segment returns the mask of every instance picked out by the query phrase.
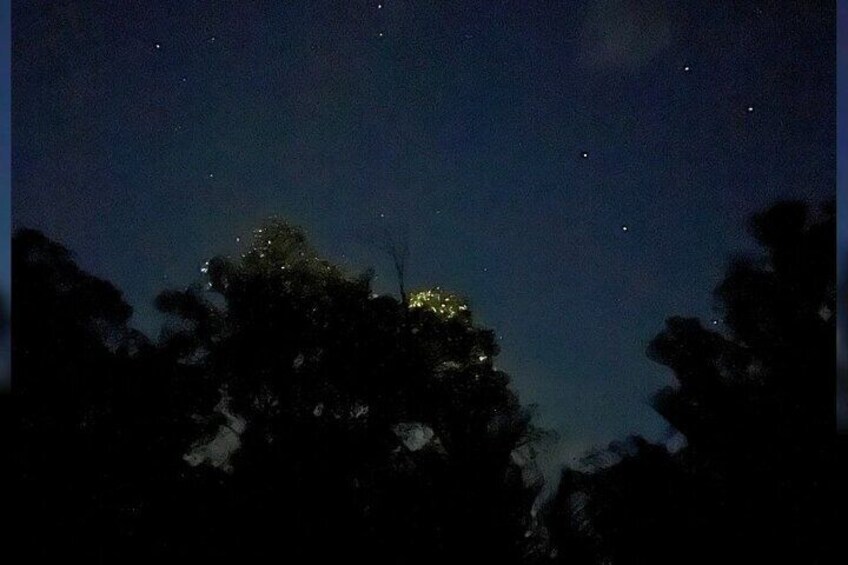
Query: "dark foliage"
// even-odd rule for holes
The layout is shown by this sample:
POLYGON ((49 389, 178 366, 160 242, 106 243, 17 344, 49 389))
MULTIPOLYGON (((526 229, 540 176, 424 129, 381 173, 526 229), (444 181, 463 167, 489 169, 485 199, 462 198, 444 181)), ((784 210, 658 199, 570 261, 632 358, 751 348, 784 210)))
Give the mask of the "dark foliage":
POLYGON ((559 556, 567 563, 830 563, 830 528, 835 522, 834 506, 836 441, 833 408, 835 361, 835 209, 830 205, 815 217, 804 204, 786 201, 753 218, 751 231, 765 250, 762 256, 735 259, 716 291, 725 326, 720 332, 704 328, 698 319, 669 318, 666 329, 651 342, 647 355, 672 369, 678 384, 660 392, 653 401, 658 412, 686 437, 687 446, 674 454, 642 440, 632 440, 629 449, 610 449, 616 460, 609 466, 586 472, 566 471, 549 513, 559 556))
MULTIPOLYGON (((162 293, 157 306, 173 316, 163 346, 178 351, 185 370, 202 373, 204 385, 220 392, 223 399, 218 411, 228 419, 229 449, 193 463, 218 467, 222 490, 192 522, 216 530, 217 550, 256 558, 277 553, 281 544, 296 561, 353 558, 406 563, 461 558, 516 562, 524 555, 532 503, 541 484, 525 481, 512 453, 530 444, 535 431, 508 385, 508 377, 490 364, 498 350, 492 332, 475 327, 469 314, 445 317, 424 309, 411 309, 391 297, 373 296, 368 274, 352 280, 314 254, 300 231, 273 221, 256 231, 252 247, 238 262, 216 257, 207 264, 208 289, 162 293)), ((223 441, 220 434, 207 447, 223 441)))
POLYGON ((372 293, 370 273, 353 279, 317 256, 300 231, 275 220, 256 230, 251 247, 237 260, 219 257, 208 261, 196 286, 161 293, 155 303, 169 317, 156 344, 127 325, 132 312, 115 287, 78 269, 67 249, 32 230, 18 231, 13 240, 14 394, 0 396, 0 410, 16 416, 10 468, 18 501, 13 537, 17 550, 31 561, 73 557, 101 562, 166 560, 331 562, 343 559, 384 563, 464 562, 513 563, 829 563, 836 477, 845 471, 845 442, 834 444, 833 397, 835 311, 834 216, 832 207, 815 216, 800 203, 783 203, 754 218, 753 231, 765 253, 735 260, 716 292, 724 325, 705 328, 697 319, 673 318, 649 346, 648 355, 674 372, 677 384, 655 395, 655 407, 687 440, 676 452, 633 436, 594 456, 583 470, 565 470, 555 496, 537 517, 533 507, 542 486, 533 450, 541 434, 492 361, 499 352, 492 332, 477 326, 461 298, 441 290, 397 299, 372 293))
POLYGON ((18 425, 12 459, 20 510, 16 543, 29 560, 74 556, 109 562, 148 561, 153 558, 251 562, 279 557, 295 563, 347 559, 397 563, 465 560, 514 563, 528 557, 537 539, 530 509, 542 485, 531 454, 537 431, 508 385, 509 378, 491 364, 498 350, 492 332, 475 326, 467 308, 449 315, 429 308, 410 308, 393 298, 372 295, 369 274, 353 280, 315 255, 300 231, 273 221, 256 232, 252 249, 237 261, 216 257, 204 269, 209 280, 188 289, 162 292, 156 305, 170 316, 157 345, 127 326, 132 311, 113 286, 78 269, 67 250, 35 231, 18 231, 13 240, 14 328, 14 404, 18 425))
POLYGON ((174 371, 143 336, 126 326, 132 311, 113 286, 78 269, 67 249, 34 231, 21 229, 13 238, 13 285, 16 304, 12 312, 14 373, 11 403, 16 422, 12 462, 19 513, 14 521, 17 548, 33 562, 47 557, 75 555, 97 558, 135 552, 143 542, 136 537, 146 526, 142 522, 146 509, 160 498, 180 471, 180 457, 195 426, 188 417, 186 399, 173 384, 174 371))

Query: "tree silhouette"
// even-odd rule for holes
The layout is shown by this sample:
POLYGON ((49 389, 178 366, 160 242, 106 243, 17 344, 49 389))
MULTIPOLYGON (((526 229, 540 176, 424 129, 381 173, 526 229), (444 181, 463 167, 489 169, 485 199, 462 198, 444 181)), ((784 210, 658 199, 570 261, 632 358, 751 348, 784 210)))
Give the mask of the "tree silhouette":
POLYGON ((192 402, 180 403, 180 388, 173 383, 174 371, 143 335, 127 326, 132 311, 116 288, 106 281, 87 274, 78 267, 67 249, 34 230, 19 230, 12 239, 14 306, 12 314, 14 377, 11 399, 15 412, 15 434, 11 460, 19 511, 14 520, 15 541, 22 553, 34 560, 71 555, 96 559, 140 559, 154 544, 148 518, 158 501, 165 499, 182 467, 181 457, 199 428, 190 418, 192 402))
POLYGON ((508 376, 491 365, 497 350, 493 332, 476 327, 470 314, 451 318, 423 308, 411 308, 391 297, 373 295, 369 273, 350 279, 315 253, 300 230, 274 220, 255 231, 251 247, 238 261, 217 257, 203 267, 208 284, 159 295, 158 306, 172 317, 163 347, 178 352, 186 365, 201 370, 204 384, 220 392, 229 427, 197 448, 193 462, 219 468, 232 495, 215 511, 219 517, 240 515, 239 524, 228 524, 226 538, 234 555, 268 555, 284 539, 289 554, 302 559, 327 559, 353 555, 384 562, 410 563, 461 557, 514 563, 523 557, 531 524, 531 506, 542 484, 528 479, 532 459, 519 466, 518 453, 529 446, 537 432, 508 386, 508 376))
POLYGON ((551 533, 553 562, 584 564, 607 563, 705 563, 704 548, 698 546, 691 533, 703 525, 703 517, 692 511, 700 504, 696 497, 701 491, 693 488, 692 479, 685 471, 685 467, 662 445, 655 445, 636 435, 623 442, 614 442, 605 450, 586 461, 589 470, 564 469, 555 496, 548 505, 546 515, 551 533))
POLYGON ((493 332, 476 326, 466 303, 452 316, 456 295, 437 293, 451 307, 414 306, 372 292, 370 272, 353 278, 317 256, 300 230, 274 219, 255 231, 251 248, 236 260, 216 256, 204 265, 202 280, 184 289, 161 292, 155 304, 168 318, 155 344, 127 325, 132 311, 112 284, 81 271, 68 250, 31 229, 17 232, 13 240, 15 407, 19 419, 12 459, 20 511, 16 541, 34 560, 70 555, 100 561, 170 559, 254 561, 278 557, 296 562, 359 559, 391 563, 421 563, 441 559, 518 563, 533 557, 540 529, 531 512, 542 483, 533 458, 533 441, 542 434, 508 386, 509 377, 492 365, 498 350, 493 332))
POLYGON ((564 560, 573 547, 575 562, 655 563, 700 562, 827 562, 829 543, 826 532, 834 517, 831 507, 834 486, 831 471, 835 454, 833 404, 835 361, 835 207, 831 204, 815 215, 801 202, 783 202, 752 218, 752 233, 765 250, 761 256, 735 258, 716 293, 725 325, 721 330, 705 329, 698 319, 670 317, 666 329, 649 344, 648 356, 673 370, 678 385, 662 390, 654 399, 655 409, 686 437, 687 446, 676 454, 638 441, 639 448, 622 454, 612 466, 591 472, 566 471, 551 511, 564 560))

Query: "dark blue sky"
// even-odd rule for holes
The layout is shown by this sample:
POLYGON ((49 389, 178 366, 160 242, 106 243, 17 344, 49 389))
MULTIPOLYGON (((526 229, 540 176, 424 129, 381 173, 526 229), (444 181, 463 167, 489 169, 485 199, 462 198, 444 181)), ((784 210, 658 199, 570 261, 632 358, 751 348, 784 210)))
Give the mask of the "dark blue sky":
MULTIPOLYGON (((845 276, 848 265, 848 94, 848 30, 848 0, 838 0, 837 90, 838 94, 837 109, 837 181, 838 227, 838 276, 840 288, 848 289, 848 281, 845 276)), ((848 350, 848 336, 844 330, 848 325, 848 311, 843 300, 838 316, 840 337, 838 355, 837 412, 837 424, 841 432, 848 432, 848 350)))
MULTIPOLYGON (((11 89, 10 40, 10 3, 5 0, 0 0, 0 297, 4 311, 7 315, 10 309, 11 269, 10 257, 11 229, 10 145, 10 93, 11 89)), ((10 333, 8 331, 0 335, 0 392, 9 386, 8 361, 10 346, 10 333)))
POLYGON ((375 264, 382 292, 394 289, 389 264, 367 237, 385 227, 410 234, 409 287, 441 285, 468 296, 478 319, 502 334, 500 366, 510 371, 523 400, 539 404, 540 420, 561 433, 560 455, 636 432, 659 438, 666 428, 646 402, 671 376, 645 358, 644 348, 671 314, 713 317, 711 296, 731 253, 752 249, 745 218, 779 198, 798 197, 818 201, 835 195, 835 9, 813 3, 589 1, 374 2, 98 2, 16 3, 13 18, 14 225, 38 227, 75 250, 82 266, 116 283, 135 307, 138 327, 155 333, 154 295, 164 287, 187 284, 210 255, 237 252, 236 238, 273 212, 305 227, 321 251, 355 271, 375 264))
POLYGON ((838 5, 837 88, 838 94, 837 109, 838 113, 837 136, 837 173, 838 207, 839 218, 838 225, 840 252, 839 264, 840 268, 839 281, 845 281, 844 275, 846 266, 845 253, 848 249, 848 219, 846 215, 848 211, 848 0, 839 0, 838 5))

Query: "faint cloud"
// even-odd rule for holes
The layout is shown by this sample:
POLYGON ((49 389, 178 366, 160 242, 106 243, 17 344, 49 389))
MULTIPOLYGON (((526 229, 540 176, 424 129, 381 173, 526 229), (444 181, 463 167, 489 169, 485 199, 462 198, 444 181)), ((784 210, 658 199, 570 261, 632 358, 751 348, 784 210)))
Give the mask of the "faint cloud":
POLYGON ((592 70, 636 70, 648 62, 670 45, 672 38, 671 27, 664 2, 655 0, 596 0, 591 3, 580 33, 579 60, 582 65, 592 70))

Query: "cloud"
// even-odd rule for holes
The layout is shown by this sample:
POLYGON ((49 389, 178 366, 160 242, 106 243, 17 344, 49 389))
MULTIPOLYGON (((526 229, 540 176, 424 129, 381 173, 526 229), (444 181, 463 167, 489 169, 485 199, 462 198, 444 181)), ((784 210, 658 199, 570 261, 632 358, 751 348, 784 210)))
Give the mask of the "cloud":
POLYGON ((579 62, 591 70, 636 70, 647 63, 670 46, 672 39, 671 27, 665 7, 665 3, 657 0, 596 0, 591 3, 580 33, 579 62))

